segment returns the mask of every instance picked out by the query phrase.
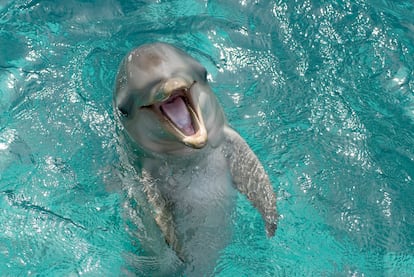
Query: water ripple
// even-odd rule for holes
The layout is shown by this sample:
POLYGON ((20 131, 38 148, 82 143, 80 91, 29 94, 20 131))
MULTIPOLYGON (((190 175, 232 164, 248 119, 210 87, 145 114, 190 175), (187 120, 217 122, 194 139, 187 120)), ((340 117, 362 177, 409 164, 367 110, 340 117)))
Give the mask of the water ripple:
POLYGON ((117 159, 111 103, 113 84, 118 64, 127 51, 142 43, 158 40, 174 43, 202 61, 209 71, 209 79, 231 123, 247 140, 264 164, 279 195, 278 207, 281 217, 276 237, 269 240, 264 237, 261 218, 247 202, 239 201, 235 216, 235 241, 223 251, 216 268, 217 276, 337 275, 355 276, 380 275, 404 276, 413 273, 414 208, 410 197, 414 192, 414 134, 413 5, 410 1, 283 1, 197 1, 39 1, 0 1, 0 223, 0 245, 1 271, 14 275, 46 274, 53 275, 88 274, 92 275, 137 274, 147 271, 127 266, 160 264, 157 260, 140 256, 140 247, 123 222, 120 196, 115 192, 106 192, 105 187, 117 187, 118 178, 112 176, 117 159))

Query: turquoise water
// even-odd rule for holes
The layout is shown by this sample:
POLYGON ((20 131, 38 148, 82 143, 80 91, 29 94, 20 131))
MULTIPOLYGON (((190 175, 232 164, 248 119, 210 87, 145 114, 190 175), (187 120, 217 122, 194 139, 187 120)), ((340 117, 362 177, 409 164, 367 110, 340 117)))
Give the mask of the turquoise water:
POLYGON ((265 237, 261 218, 245 199, 240 196, 234 221, 235 229, 233 241, 223 252, 216 265, 215 276, 414 276, 414 4, 410 1, 338 1, 225 1, 161 1, 0 1, 0 276, 116 276, 134 272, 128 261, 133 257, 143 255, 138 242, 127 230, 123 211, 124 193, 119 188, 119 158, 112 111, 112 91, 118 63, 129 50, 143 43, 159 40, 172 43, 184 49, 203 63, 210 72, 211 85, 223 106, 231 125, 246 139, 266 167, 278 195, 279 227, 276 236, 270 240, 265 237))

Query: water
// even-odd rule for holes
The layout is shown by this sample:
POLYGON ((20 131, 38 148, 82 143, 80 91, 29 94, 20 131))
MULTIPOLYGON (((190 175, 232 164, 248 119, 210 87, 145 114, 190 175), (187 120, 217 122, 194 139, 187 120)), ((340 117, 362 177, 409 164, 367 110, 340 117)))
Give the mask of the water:
POLYGON ((123 215, 123 194, 118 189, 116 173, 119 162, 111 102, 114 79, 119 62, 130 49, 143 43, 158 40, 172 43, 184 49, 203 63, 209 71, 211 84, 224 108, 230 122, 248 141, 267 169, 278 195, 279 227, 275 238, 266 239, 261 218, 245 199, 240 196, 235 219, 234 241, 225 249, 217 263, 214 276, 412 276, 414 269, 414 21, 414 6, 411 1, 362 0, 356 1, 189 1, 16 1, 0 0, 0 271, 2 276, 115 276, 125 274, 129 257, 142 254, 139 243, 128 233, 123 215))

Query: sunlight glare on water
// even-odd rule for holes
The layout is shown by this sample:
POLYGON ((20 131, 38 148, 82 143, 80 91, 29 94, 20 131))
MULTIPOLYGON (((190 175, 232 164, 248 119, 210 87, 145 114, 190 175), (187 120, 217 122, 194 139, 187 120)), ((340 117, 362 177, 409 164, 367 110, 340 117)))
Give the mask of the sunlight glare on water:
POLYGON ((131 235, 132 227, 125 221, 125 193, 119 190, 121 168, 112 109, 112 92, 119 62, 129 50, 144 43, 156 41, 169 42, 183 49, 196 58, 207 68, 211 85, 224 109, 230 124, 246 139, 267 170, 278 195, 279 227, 274 238, 266 239, 260 214, 241 196, 238 200, 234 221, 233 242, 224 249, 216 265, 215 276, 410 276, 414 271, 414 57, 414 4, 410 1, 377 1, 373 0, 343 1, 286 1, 282 0, 204 1, 199 0, 171 1, 62 1, 0 0, 0 271, 2 276, 69 276, 73 275, 116 276, 133 272, 142 273, 141 269, 131 269, 130 258, 143 255, 139 241, 131 235))

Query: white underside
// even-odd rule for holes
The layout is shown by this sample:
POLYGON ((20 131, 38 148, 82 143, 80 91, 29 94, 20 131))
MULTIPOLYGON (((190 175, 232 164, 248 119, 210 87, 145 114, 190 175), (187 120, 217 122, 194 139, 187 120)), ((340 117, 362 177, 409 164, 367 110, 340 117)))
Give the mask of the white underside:
POLYGON ((184 248, 184 253, 192 260, 187 265, 185 270, 188 276, 198 276, 212 271, 222 249, 230 242, 232 230, 232 214, 235 204, 237 193, 232 184, 230 172, 224 156, 219 148, 213 149, 202 150, 205 154, 196 161, 179 163, 175 159, 170 162, 164 160, 161 164, 153 161, 146 161, 146 168, 152 171, 152 176, 158 180, 159 187, 165 198, 172 202, 174 207, 172 211, 176 224, 178 237, 184 248))

